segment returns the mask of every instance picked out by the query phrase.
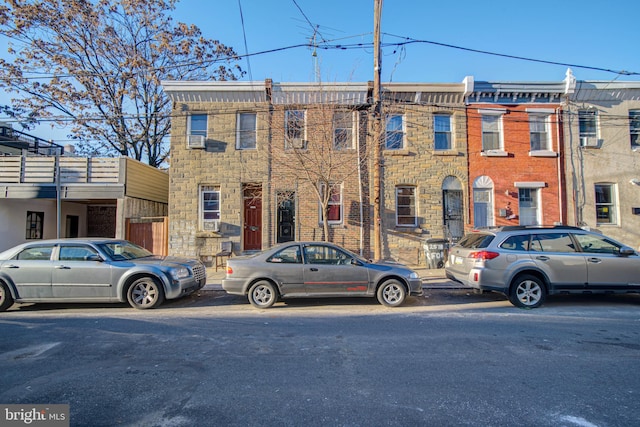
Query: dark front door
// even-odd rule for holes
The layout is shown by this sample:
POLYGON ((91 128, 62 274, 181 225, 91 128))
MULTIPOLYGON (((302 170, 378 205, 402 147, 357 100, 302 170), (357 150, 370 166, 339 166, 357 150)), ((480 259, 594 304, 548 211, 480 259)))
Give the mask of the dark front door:
POLYGON ((244 231, 243 233, 244 249, 246 251, 262 250, 262 222, 261 201, 261 197, 255 195, 252 197, 245 197, 244 202, 244 231))
POLYGON ((277 243, 282 243, 296 240, 295 239, 295 193, 286 192, 288 193, 278 193, 277 196, 278 204, 277 227, 277 243))
POLYGON ((443 194, 444 222, 446 237, 454 241, 458 241, 464 235, 463 216, 463 193, 459 190, 444 190, 443 194))

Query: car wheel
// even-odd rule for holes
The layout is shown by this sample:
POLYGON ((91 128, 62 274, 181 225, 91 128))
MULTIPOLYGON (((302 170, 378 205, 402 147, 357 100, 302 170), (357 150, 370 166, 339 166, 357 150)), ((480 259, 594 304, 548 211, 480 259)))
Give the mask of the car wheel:
POLYGON ((377 294, 377 298, 380 304, 389 307, 395 307, 401 305, 404 301, 406 297, 406 290, 403 284, 397 280, 391 279, 383 283, 378 289, 377 294))
POLYGON ((276 302, 277 298, 277 292, 275 286, 270 282, 264 280, 256 283, 250 288, 248 296, 249 301, 254 307, 261 308, 269 308, 276 302))
POLYGON ((537 277, 530 275, 523 275, 516 278, 510 289, 509 296, 509 300, 514 306, 522 308, 536 308, 542 305, 546 298, 546 288, 543 282, 537 277))
POLYGON ((0 312, 5 311, 13 305, 14 301, 8 286, 4 282, 0 281, 0 312))
POLYGON ((164 293, 162 288, 152 277, 145 277, 135 281, 129 288, 127 292, 127 299, 131 306, 138 309, 147 309, 159 306, 164 300, 164 293))

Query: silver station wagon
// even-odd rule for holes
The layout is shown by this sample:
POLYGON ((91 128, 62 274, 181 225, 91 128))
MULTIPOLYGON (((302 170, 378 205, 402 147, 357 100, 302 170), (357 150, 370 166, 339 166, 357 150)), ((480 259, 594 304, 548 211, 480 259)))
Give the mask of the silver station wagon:
POLYGON ((332 243, 318 242, 291 242, 278 245, 254 255, 230 258, 227 262, 227 273, 222 282, 222 287, 227 293, 247 296, 251 304, 259 308, 269 308, 280 298, 307 297, 376 297, 379 302, 385 306, 394 307, 402 304, 408 295, 422 296, 422 282, 417 273, 400 264, 388 263, 372 263, 332 243))
POLYGON ((542 305, 549 294, 570 293, 615 293, 640 292, 640 256, 634 249, 601 234, 570 226, 541 227, 514 226, 475 231, 467 235, 456 245, 451 248, 445 268, 447 277, 472 288, 500 292, 506 295, 515 307, 534 308, 542 305))
POLYGON ((166 299, 172 299, 187 295, 203 287, 206 282, 206 269, 199 260, 157 256, 145 249, 125 240, 100 238, 80 239, 64 239, 36 241, 22 244, 0 253, 0 311, 7 310, 14 302, 25 303, 60 302, 128 302, 132 306, 139 309, 153 308, 159 305, 166 299))

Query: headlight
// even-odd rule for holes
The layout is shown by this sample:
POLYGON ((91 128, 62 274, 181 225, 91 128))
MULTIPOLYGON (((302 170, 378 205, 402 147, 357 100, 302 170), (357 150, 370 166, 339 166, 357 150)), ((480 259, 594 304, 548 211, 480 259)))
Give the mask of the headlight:
POLYGON ((189 269, 185 267, 179 267, 181 268, 173 269, 171 271, 171 275, 172 275, 174 279, 181 279, 189 277, 191 273, 189 269))
POLYGON ((412 272, 409 276, 410 279, 418 279, 419 277, 418 273, 414 272, 412 272))

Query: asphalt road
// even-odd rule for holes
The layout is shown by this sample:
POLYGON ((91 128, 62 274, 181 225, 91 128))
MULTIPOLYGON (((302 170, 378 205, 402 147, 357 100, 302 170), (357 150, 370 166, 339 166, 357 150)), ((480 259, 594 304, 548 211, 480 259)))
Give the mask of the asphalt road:
POLYGON ((412 426, 417 425, 514 426, 640 426, 640 296, 552 296, 546 305, 536 310, 516 309, 498 294, 479 294, 458 290, 432 290, 396 309, 384 308, 371 299, 296 300, 265 310, 254 309, 242 298, 214 290, 167 303, 156 310, 138 311, 123 305, 23 305, 0 314, 0 403, 70 403, 72 426, 221 426, 232 425, 291 426, 412 426))

